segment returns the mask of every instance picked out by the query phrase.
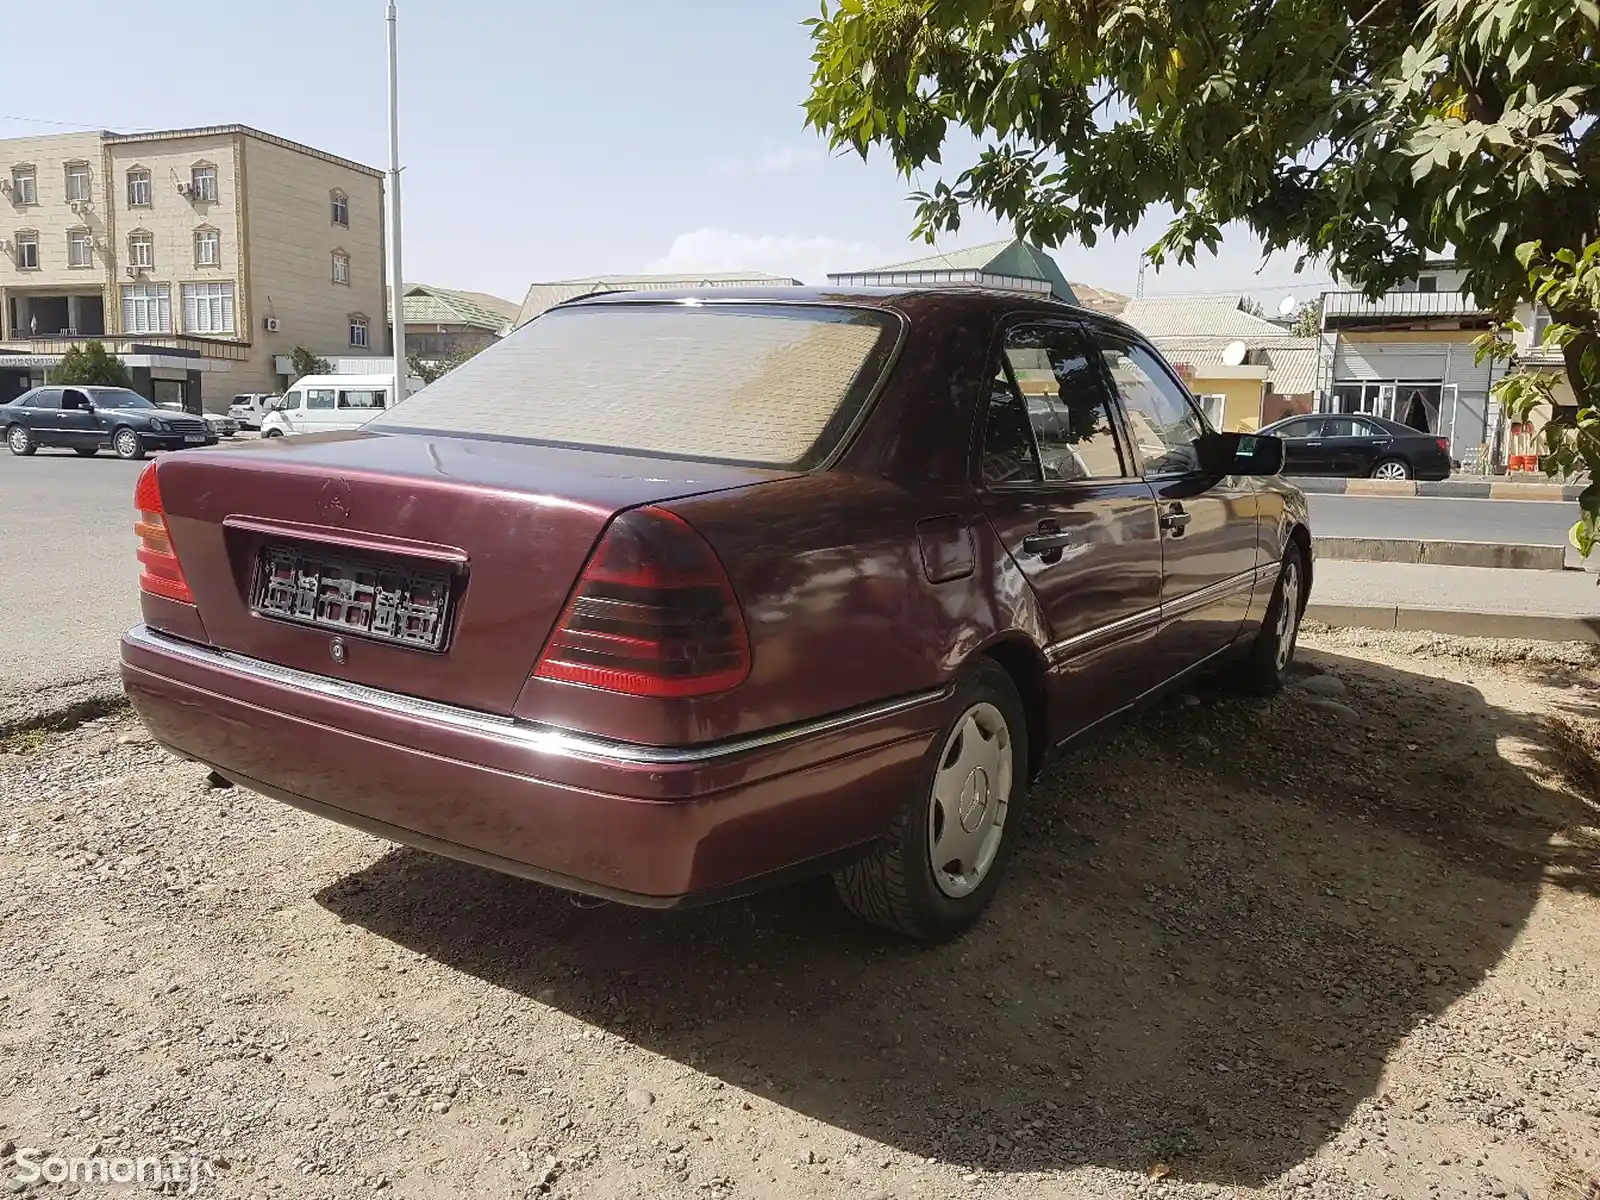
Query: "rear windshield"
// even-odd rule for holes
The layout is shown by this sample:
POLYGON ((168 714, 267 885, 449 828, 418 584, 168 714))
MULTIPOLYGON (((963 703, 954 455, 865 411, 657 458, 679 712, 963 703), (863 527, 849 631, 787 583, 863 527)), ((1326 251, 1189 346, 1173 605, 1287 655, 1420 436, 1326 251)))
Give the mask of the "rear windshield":
POLYGON ((822 462, 842 440, 887 366, 895 342, 896 318, 882 312, 811 306, 651 303, 613 304, 554 309, 370 422, 364 428, 493 437, 609 451, 804 469, 822 462))

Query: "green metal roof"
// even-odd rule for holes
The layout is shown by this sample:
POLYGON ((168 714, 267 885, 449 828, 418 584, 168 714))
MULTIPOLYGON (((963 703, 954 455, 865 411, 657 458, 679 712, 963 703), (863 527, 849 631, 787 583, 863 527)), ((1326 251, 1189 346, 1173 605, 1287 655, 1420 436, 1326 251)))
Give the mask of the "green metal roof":
POLYGON ((830 278, 917 273, 960 272, 980 272, 991 275, 1046 281, 1056 298, 1076 304, 1076 297, 1071 286, 1052 257, 1041 248, 1014 238, 928 256, 908 261, 853 271, 830 274, 830 278))
POLYGON ((486 294, 413 284, 408 286, 403 298, 404 319, 407 325, 454 324, 473 326, 497 333, 505 329, 516 317, 517 307, 514 303, 486 294))

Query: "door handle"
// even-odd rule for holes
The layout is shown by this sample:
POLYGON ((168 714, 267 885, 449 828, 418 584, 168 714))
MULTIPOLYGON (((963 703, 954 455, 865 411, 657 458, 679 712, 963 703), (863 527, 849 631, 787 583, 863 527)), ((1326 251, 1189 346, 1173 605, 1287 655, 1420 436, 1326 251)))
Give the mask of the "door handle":
POLYGON ((1055 530, 1047 530, 1024 537, 1022 544, 1023 552, 1043 557, 1049 554, 1058 553, 1071 544, 1072 536, 1070 532, 1055 530))
POLYGON ((1174 504, 1161 515, 1160 522, 1161 528, 1176 537, 1181 537, 1192 519, 1180 504, 1174 504))

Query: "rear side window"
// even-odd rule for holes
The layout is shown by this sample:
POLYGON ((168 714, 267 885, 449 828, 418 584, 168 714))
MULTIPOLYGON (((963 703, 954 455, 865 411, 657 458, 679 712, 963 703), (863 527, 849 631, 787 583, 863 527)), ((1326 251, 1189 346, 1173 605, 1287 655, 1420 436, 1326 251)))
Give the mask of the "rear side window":
POLYGON ((386 391, 379 389, 349 389, 339 391, 338 408, 343 409, 378 410, 385 408, 386 391))
POLYGON ((587 306, 552 310, 365 426, 529 441, 598 450, 804 469, 818 465, 839 445, 886 369, 894 347, 897 318, 881 312, 801 305, 687 304, 668 302, 587 306))
POLYGON ((59 389, 47 389, 34 393, 31 398, 27 399, 25 405, 27 407, 45 409, 59 409, 61 405, 61 393, 59 389))

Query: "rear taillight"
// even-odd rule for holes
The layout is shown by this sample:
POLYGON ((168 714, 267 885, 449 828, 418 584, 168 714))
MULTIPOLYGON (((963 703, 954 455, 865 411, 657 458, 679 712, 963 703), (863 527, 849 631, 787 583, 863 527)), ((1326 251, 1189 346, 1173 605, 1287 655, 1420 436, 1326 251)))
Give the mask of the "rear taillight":
POLYGON ((1435 440, 1440 450, 1448 453, 1450 449, 1450 441, 1446 438, 1436 438, 1435 440))
POLYGON ((731 689, 744 681, 750 670, 749 642, 740 609, 726 573, 708 543, 682 519, 662 509, 648 507, 623 513, 611 523, 589 560, 534 672, 540 678, 581 684, 636 696, 689 697, 731 689))
POLYGON ((156 474, 156 464, 152 463, 145 468, 137 482, 134 499, 138 515, 135 525, 135 531, 140 540, 136 554, 140 565, 139 586, 144 592, 193 605, 193 597, 170 540, 156 474))

